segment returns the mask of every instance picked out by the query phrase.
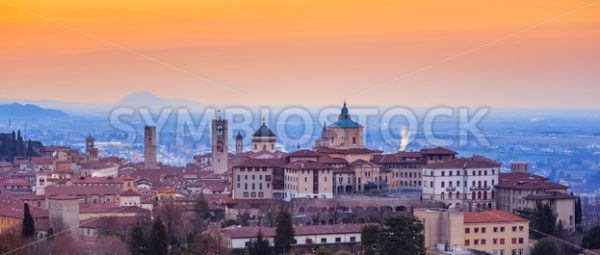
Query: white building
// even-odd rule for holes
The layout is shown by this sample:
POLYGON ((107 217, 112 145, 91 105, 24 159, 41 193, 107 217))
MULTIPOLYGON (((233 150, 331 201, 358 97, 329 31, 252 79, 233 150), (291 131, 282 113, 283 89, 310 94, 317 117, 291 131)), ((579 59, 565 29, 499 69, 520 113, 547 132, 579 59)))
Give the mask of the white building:
POLYGON ((423 190, 422 195, 424 200, 436 200, 444 202, 450 206, 471 206, 482 209, 496 209, 495 190, 495 185, 498 184, 498 178, 500 170, 500 164, 490 159, 480 156, 474 156, 470 158, 458 158, 436 163, 425 165, 423 169, 423 190))
MULTIPOLYGON (((295 245, 305 245, 352 244, 361 242, 361 234, 362 228, 367 224, 342 224, 338 225, 313 225, 309 226, 303 225, 298 225, 294 227, 295 233, 294 237, 296 241, 295 245)), ((259 231, 263 234, 264 238, 267 239, 272 247, 275 235, 275 227, 248 227, 232 226, 221 230, 226 239, 229 248, 236 249, 243 249, 247 247, 251 240, 255 239, 259 231)))

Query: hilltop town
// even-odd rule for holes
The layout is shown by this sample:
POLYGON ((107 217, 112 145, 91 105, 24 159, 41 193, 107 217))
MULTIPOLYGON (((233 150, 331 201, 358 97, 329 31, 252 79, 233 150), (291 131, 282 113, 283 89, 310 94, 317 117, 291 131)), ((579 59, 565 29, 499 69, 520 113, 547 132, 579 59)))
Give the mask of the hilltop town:
MULTIPOLYGON (((58 254, 159 254, 162 249, 172 254, 244 254, 262 247, 278 254, 292 251, 296 254, 366 254, 381 253, 385 243, 365 239, 370 231, 376 233, 389 230, 395 221, 409 219, 415 236, 420 236, 423 250, 427 254, 466 254, 527 255, 537 242, 551 238, 572 238, 593 227, 582 223, 581 202, 569 187, 530 173, 526 162, 512 162, 510 169, 502 169, 501 162, 480 155, 462 156, 458 152, 442 147, 387 153, 365 147, 363 126, 352 119, 348 107, 344 102, 336 122, 325 124, 313 147, 287 152, 276 150, 277 137, 264 118, 260 127, 249 137, 229 133, 228 120, 219 116, 211 122, 211 153, 198 155, 184 167, 165 165, 157 160, 156 127, 144 127, 144 162, 133 162, 117 157, 101 157, 92 135, 87 137, 84 151, 17 139, 14 134, 3 134, 0 143, 3 159, 0 163, 0 234, 18 239, 23 233, 28 239, 3 244, 2 252, 43 254, 48 250, 58 254), (282 223, 289 221, 287 242, 282 241, 282 223)), ((562 247, 580 252, 585 250, 562 247)))

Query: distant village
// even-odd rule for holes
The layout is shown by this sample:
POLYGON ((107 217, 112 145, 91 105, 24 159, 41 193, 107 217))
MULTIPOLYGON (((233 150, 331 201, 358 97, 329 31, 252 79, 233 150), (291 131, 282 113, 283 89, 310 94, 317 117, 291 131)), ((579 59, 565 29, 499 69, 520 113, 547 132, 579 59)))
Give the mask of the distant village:
MULTIPOLYGON (((136 244, 143 237, 151 239, 156 236, 155 225, 162 224, 165 233, 163 239, 170 254, 245 254, 255 246, 259 234, 269 246, 278 247, 278 233, 281 211, 289 213, 293 234, 290 250, 297 254, 361 254, 369 254, 370 247, 365 239, 365 229, 373 225, 384 229, 388 218, 400 215, 414 218, 419 224, 426 254, 465 254, 529 255, 538 241, 551 237, 559 237, 579 245, 581 238, 575 233, 583 233, 594 227, 583 223, 580 200, 568 187, 528 172, 528 162, 512 162, 509 169, 502 170, 500 162, 478 155, 463 157, 456 152, 442 147, 387 153, 365 147, 363 126, 352 119, 345 102, 336 122, 325 124, 313 147, 284 152, 276 149, 277 137, 263 118, 262 125, 247 139, 239 133, 229 133, 228 120, 218 116, 211 123, 211 153, 195 155, 194 161, 182 167, 164 165, 157 161, 156 127, 144 127, 144 162, 132 162, 116 157, 102 157, 91 135, 87 137, 85 151, 24 140, 19 132, 0 135, 0 235, 24 232, 27 219, 33 219, 33 240, 51 240, 62 245, 53 245, 47 241, 37 250, 27 245, 2 248, 2 252, 41 254, 51 249, 57 254, 69 254, 68 249, 76 249, 76 254, 156 254, 136 244)), ((562 254, 599 254, 585 246, 562 254)))

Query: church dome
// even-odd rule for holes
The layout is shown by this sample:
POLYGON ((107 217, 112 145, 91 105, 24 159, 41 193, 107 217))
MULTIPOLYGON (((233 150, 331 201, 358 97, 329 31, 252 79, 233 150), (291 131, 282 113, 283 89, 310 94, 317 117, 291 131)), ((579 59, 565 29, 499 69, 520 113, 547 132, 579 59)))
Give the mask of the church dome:
POLYGON ((357 128, 362 126, 358 123, 352 120, 350 116, 349 111, 346 105, 345 101, 337 121, 330 125, 329 128, 357 128))
POLYGON ((263 123, 259 129, 254 132, 253 137, 276 137, 275 133, 270 129, 268 128, 264 122, 263 123))

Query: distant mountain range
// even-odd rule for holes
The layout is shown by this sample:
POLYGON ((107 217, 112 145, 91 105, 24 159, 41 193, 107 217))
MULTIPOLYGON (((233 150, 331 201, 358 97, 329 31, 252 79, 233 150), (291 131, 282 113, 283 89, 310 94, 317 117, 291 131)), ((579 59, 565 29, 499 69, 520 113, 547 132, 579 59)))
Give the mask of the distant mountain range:
POLYGON ((69 116, 69 115, 62 111, 53 109, 48 109, 40 107, 36 105, 28 104, 13 103, 11 104, 6 104, 0 105, 0 117, 4 118, 21 119, 44 118, 65 118, 69 116))

